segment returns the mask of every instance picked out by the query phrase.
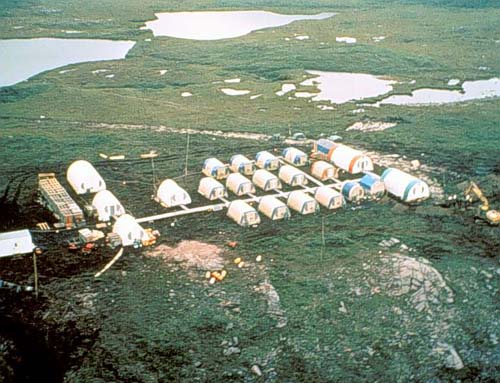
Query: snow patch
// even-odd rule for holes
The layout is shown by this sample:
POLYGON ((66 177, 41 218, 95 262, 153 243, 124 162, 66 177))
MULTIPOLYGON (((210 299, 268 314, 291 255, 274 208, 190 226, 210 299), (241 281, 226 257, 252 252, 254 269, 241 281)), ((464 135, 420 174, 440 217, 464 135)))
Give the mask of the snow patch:
POLYGON ((221 91, 222 92, 227 95, 232 96, 239 96, 246 95, 250 93, 250 90, 239 90, 228 88, 222 88, 221 91))
POLYGON ((339 42, 349 44, 353 44, 357 42, 357 39, 352 37, 336 37, 336 42, 339 42))
POLYGON ((281 96, 285 95, 287 93, 296 89, 296 86, 293 84, 283 84, 281 90, 277 92, 276 91, 276 95, 281 96))

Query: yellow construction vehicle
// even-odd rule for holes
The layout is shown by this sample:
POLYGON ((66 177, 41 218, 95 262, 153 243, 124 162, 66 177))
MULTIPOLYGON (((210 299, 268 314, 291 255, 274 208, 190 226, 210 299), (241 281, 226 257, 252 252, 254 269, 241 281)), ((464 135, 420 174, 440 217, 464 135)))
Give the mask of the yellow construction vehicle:
POLYGON ((500 211, 491 209, 490 208, 488 199, 484 196, 483 192, 475 182, 471 181, 464 193, 466 203, 470 203, 474 202, 474 197, 476 197, 482 204, 479 209, 478 218, 483 219, 491 225, 500 225, 500 211))

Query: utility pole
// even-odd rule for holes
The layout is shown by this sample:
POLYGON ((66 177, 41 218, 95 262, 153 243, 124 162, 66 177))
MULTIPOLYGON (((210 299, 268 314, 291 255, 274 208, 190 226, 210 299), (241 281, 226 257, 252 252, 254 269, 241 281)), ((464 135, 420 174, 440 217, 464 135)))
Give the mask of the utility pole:
POLYGON ((189 150, 190 136, 188 132, 187 134, 186 151, 185 163, 184 176, 186 177, 188 173, 188 162, 189 150))
POLYGON ((33 252, 33 259, 34 275, 35 293, 35 297, 38 298, 38 280, 37 265, 37 261, 36 257, 37 253, 37 249, 36 248, 33 252))
POLYGON ((321 254, 321 258, 320 256, 321 261, 323 260, 323 256, 325 249, 325 219, 326 218, 322 217, 322 241, 321 254))
POLYGON ((152 173, 153 189, 156 196, 156 181, 155 170, 154 159, 152 156, 151 159, 152 173))

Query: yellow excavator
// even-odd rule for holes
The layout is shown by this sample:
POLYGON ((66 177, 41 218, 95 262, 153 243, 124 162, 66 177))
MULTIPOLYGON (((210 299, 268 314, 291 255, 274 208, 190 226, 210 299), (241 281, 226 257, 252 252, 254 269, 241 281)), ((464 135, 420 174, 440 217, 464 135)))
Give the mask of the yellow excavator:
POLYGON ((471 180, 469 185, 464 192, 465 199, 466 203, 474 203, 475 196, 482 204, 479 209, 478 219, 479 218, 486 221, 491 225, 500 225, 500 211, 491 209, 490 208, 488 199, 485 197, 482 191, 476 183, 471 180))

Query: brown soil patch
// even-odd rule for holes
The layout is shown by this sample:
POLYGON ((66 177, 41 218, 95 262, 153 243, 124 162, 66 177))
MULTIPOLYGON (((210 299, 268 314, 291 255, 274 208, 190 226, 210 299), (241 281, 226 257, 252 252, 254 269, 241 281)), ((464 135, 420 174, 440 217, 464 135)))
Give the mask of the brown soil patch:
POLYGON ((210 244, 197 241, 182 241, 175 247, 170 247, 166 245, 159 245, 146 253, 146 256, 163 258, 167 262, 181 262, 185 267, 206 270, 217 270, 222 268, 224 264, 222 255, 223 250, 215 245, 210 244))

